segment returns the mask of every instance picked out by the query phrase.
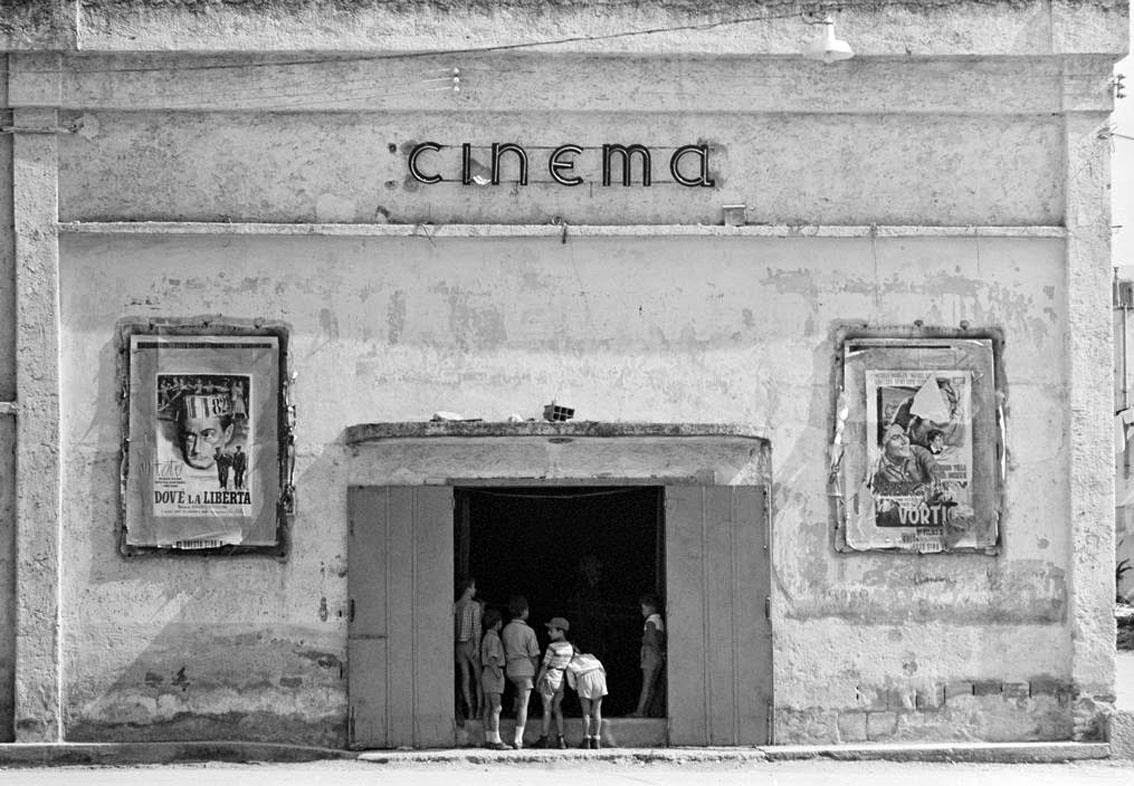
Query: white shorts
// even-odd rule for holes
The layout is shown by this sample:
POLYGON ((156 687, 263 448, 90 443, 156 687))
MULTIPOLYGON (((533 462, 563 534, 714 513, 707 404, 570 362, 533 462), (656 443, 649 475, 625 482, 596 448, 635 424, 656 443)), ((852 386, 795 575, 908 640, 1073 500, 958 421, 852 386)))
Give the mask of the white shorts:
POLYGON ((606 682, 605 671, 601 669, 597 669, 580 675, 576 678, 576 689, 579 697, 585 699, 592 700, 599 699, 608 694, 606 682))

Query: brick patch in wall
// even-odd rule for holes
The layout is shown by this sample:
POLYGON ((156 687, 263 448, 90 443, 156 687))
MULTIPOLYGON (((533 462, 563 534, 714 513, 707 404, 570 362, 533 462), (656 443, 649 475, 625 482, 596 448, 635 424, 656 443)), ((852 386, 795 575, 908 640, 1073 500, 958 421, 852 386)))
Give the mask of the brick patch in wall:
POLYGON ((884 712, 867 712, 866 727, 867 736, 868 740, 885 739, 891 737, 895 732, 897 725, 898 713, 891 711, 884 712))
POLYGON ((867 712, 857 710, 838 713, 837 724, 840 742, 861 742, 867 740, 867 712))
POLYGON ((973 682, 961 681, 951 682, 946 685, 946 703, 950 700, 963 696, 972 696, 974 692, 974 687, 973 682))
POLYGON ((999 694, 1003 692, 1004 683, 993 680, 982 680, 973 682, 973 695, 978 697, 983 696, 987 696, 999 694))
POLYGON ((947 686, 943 685, 936 685, 926 689, 917 691, 915 706, 917 710, 928 711, 937 710, 944 706, 946 701, 946 694, 947 686))
MULTIPOLYGON (((984 706, 982 713, 991 710, 990 700, 1003 707, 1019 707, 1011 712, 1023 710, 1029 700, 1047 700, 1047 714, 1055 709, 1049 700, 1056 699, 1059 707, 1067 707, 1073 693, 1068 682, 1042 676, 1032 681, 1007 682, 996 680, 957 681, 927 685, 920 688, 891 688, 878 689, 860 686, 856 692, 857 704, 855 708, 837 712, 837 729, 840 742, 874 741, 895 738, 911 739, 922 737, 935 728, 942 734, 953 734, 956 717, 946 714, 952 704, 963 713, 971 712, 975 706, 984 706)), ((1042 739, 1053 732, 1049 729, 1040 733, 1042 739)))
POLYGON ((1005 699, 1018 700, 1028 699, 1031 695, 1030 684, 1026 682, 1007 682, 1003 684, 1003 695, 1005 699))

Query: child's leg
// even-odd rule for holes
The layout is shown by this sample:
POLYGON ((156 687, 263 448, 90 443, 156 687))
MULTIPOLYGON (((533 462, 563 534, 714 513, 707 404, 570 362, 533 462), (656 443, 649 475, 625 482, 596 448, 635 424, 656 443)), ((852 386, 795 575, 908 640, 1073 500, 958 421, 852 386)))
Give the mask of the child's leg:
POLYGON ((564 693, 561 688, 554 696, 551 701, 551 708, 555 718, 557 735, 562 738, 564 729, 563 715, 561 705, 564 693))
POLYGON ((465 652, 465 643, 457 644, 457 651, 456 658, 460 673, 462 695, 465 701, 467 713, 465 717, 470 718, 474 718, 474 708, 472 696, 472 664, 465 652))
MULTIPOLYGON (((480 680, 476 679, 474 682, 476 705, 481 714, 483 714, 485 705, 486 697, 480 680)), ((478 657, 474 673, 478 675, 481 671, 481 667, 478 657)))
POLYGON ((591 700, 581 697, 579 698, 582 711, 582 718, 584 737, 584 742, 592 736, 591 727, 591 720, 592 704, 591 700))
POLYGON ((517 688, 516 711, 515 740, 517 748, 521 747, 523 743, 523 737, 527 716, 529 699, 531 691, 531 688, 517 688))
POLYGON ((601 738, 602 720, 601 711, 602 697, 600 696, 592 701, 593 718, 591 726, 592 728, 591 734, 597 743, 601 738))
POLYGON ((501 695, 497 693, 486 693, 488 707, 485 714, 486 736, 486 741, 491 742, 501 742, 499 735, 499 724, 501 712, 501 695))
POLYGON ((554 699, 541 692, 542 713, 541 732, 541 737, 547 737, 549 732, 551 719, 552 710, 554 699))
POLYGON ((651 699, 654 685, 660 666, 656 664, 642 666, 642 685, 638 705, 633 715, 641 717, 645 716, 647 708, 651 699))

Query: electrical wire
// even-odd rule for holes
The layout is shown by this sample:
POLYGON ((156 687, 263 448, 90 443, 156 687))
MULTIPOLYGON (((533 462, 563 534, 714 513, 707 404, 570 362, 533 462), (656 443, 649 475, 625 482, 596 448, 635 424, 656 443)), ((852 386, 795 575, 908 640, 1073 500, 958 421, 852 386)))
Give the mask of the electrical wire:
MULTIPOLYGON (((289 59, 269 58, 262 61, 207 63, 126 67, 85 68, 84 73, 139 73, 173 71, 177 72, 253 68, 273 68, 322 64, 436 58, 514 51, 579 43, 599 42, 680 32, 715 30, 719 28, 800 17, 806 21, 807 17, 857 8, 878 11, 894 8, 912 7, 920 12, 948 8, 953 5, 952 0, 940 0, 934 3, 916 2, 912 0, 845 0, 810 3, 789 0, 785 2, 770 4, 773 8, 783 6, 793 8, 790 12, 773 12, 710 21, 616 31, 609 33, 588 34, 509 43, 435 50, 339 55, 289 59)), ((25 74, 70 74, 68 69, 32 69, 19 71, 25 74)), ((193 53, 173 52, 179 58, 193 53)), ((131 54, 135 56, 157 54, 146 52, 131 54)))

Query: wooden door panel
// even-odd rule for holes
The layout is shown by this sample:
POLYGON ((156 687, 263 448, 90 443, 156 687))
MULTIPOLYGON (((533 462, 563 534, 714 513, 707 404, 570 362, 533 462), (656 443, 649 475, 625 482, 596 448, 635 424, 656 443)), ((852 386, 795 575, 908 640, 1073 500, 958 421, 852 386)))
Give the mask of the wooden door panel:
POLYGON ((352 487, 348 492, 349 519, 348 588, 352 612, 349 628, 349 698, 352 747, 371 748, 451 746, 456 738, 453 715, 452 604, 453 570, 452 539, 452 490, 448 487, 352 487))
POLYGON ((666 558, 667 706, 670 745, 705 745, 709 737, 707 725, 708 676, 705 643, 708 638, 704 627, 708 622, 704 615, 702 576, 704 534, 702 524, 704 520, 700 487, 667 487, 665 491, 666 558))
POLYGON ((771 628, 764 612, 764 600, 769 591, 768 551, 765 547, 765 516, 763 488, 746 486, 672 486, 666 488, 667 587, 669 650, 668 672, 670 745, 747 745, 767 743, 767 708, 771 698, 771 628))

